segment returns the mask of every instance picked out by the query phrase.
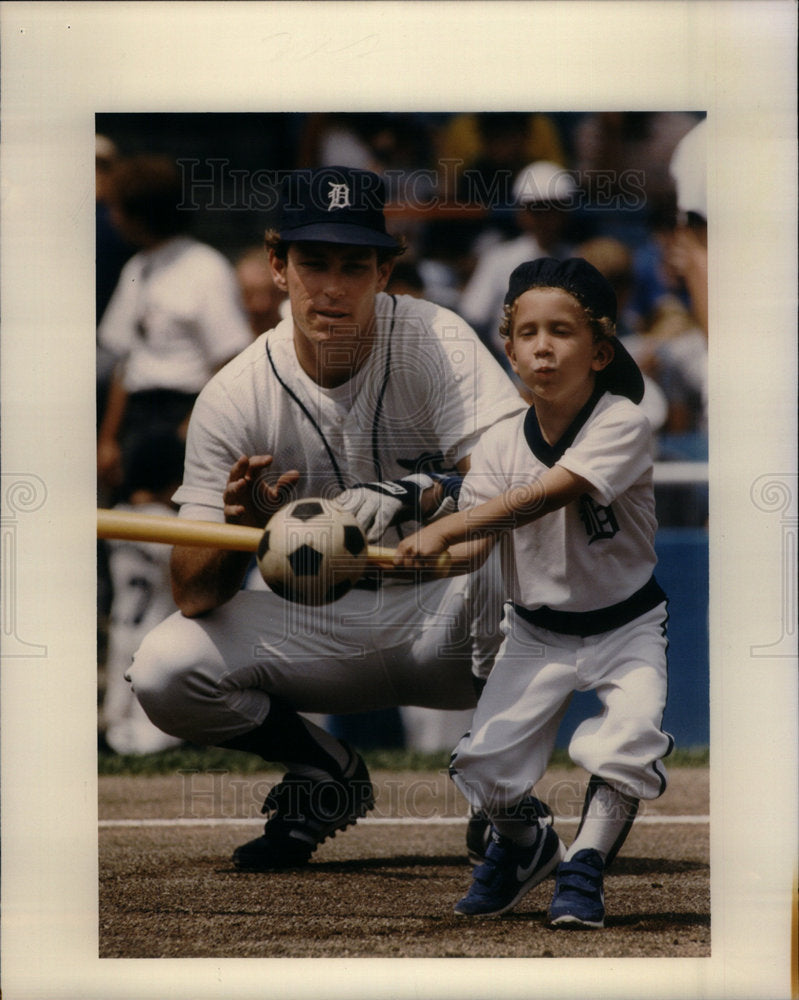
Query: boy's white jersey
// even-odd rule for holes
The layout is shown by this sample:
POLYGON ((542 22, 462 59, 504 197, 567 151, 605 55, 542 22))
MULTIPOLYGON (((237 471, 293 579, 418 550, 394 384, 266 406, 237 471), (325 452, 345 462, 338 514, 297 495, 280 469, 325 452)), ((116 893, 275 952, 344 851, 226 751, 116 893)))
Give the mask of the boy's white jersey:
POLYGON ((656 527, 653 481, 651 429, 643 411, 629 399, 606 392, 590 400, 554 449, 541 436, 534 408, 487 432, 472 455, 471 470, 462 487, 460 502, 462 508, 478 504, 515 486, 531 483, 556 464, 588 480, 593 487, 579 499, 527 525, 513 530, 505 547, 504 574, 510 600, 531 610, 544 607, 567 612, 597 611, 627 599, 650 580, 656 561, 654 542, 656 527))
POLYGON ((335 390, 322 388, 304 373, 297 362, 290 316, 255 341, 208 383, 195 404, 188 435, 184 481, 174 497, 184 516, 223 520, 222 497, 230 468, 241 455, 271 454, 274 459, 269 471, 275 476, 296 468, 302 472, 296 495, 332 497, 356 483, 397 479, 428 468, 450 469, 471 452, 484 431, 499 420, 527 408, 515 388, 474 332, 456 314, 423 299, 379 293, 376 300, 377 340, 366 362, 353 378, 335 390))

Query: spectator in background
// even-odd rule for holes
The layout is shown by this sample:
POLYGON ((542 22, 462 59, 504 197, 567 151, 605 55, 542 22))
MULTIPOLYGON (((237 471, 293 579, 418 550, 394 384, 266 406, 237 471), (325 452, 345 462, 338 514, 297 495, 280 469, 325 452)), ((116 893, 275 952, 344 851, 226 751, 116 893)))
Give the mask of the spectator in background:
POLYGON ((576 246, 575 256, 587 260, 605 277, 616 295, 618 314, 616 325, 616 334, 641 369, 644 381, 644 395, 639 405, 646 415, 654 435, 660 432, 666 423, 668 412, 668 405, 665 394, 657 381, 655 360, 645 338, 638 331, 636 317, 630 310, 629 306, 633 293, 635 278, 633 255, 629 247, 613 237, 596 237, 576 246))
MULTIPOLYGON (((137 249, 127 242, 111 221, 108 201, 111 173, 120 156, 115 143, 107 136, 96 134, 95 139, 95 185, 96 195, 95 218, 95 281, 96 297, 95 326, 99 325, 117 282, 123 266, 137 249)), ((113 356, 100 347, 97 359, 97 411, 98 427, 105 408, 107 393, 114 365, 113 356)))
POLYGON ((459 218, 440 218, 427 221, 424 225, 416 259, 416 265, 425 287, 427 297, 437 304, 458 312, 461 294, 473 271, 475 264, 475 257, 470 243, 474 227, 470 221, 459 218))
POLYGON ((281 307, 286 300, 286 296, 274 283, 268 264, 266 250, 262 247, 253 247, 241 253, 234 266, 244 308, 254 337, 275 327, 282 317, 281 307))
POLYGON ((455 114, 440 131, 437 142, 437 150, 446 197, 463 201, 481 190, 498 192, 497 179, 506 180, 507 187, 527 163, 544 159, 563 166, 566 162, 558 129, 548 115, 516 112, 486 112, 455 114))
POLYGON ((297 163, 299 167, 347 166, 371 171, 383 177, 388 202, 404 206, 429 200, 436 194, 431 137, 428 125, 423 116, 403 113, 352 113, 336 114, 314 113, 307 115, 298 143, 297 163))
POLYGON ((666 389, 675 401, 675 417, 669 429, 674 433, 684 435, 683 440, 671 443, 683 452, 674 457, 706 458, 707 408, 708 266, 706 168, 706 125, 704 121, 697 124, 678 144, 670 164, 677 200, 677 224, 667 238, 665 256, 667 265, 681 283, 687 297, 687 309, 680 311, 677 306, 663 316, 653 330, 662 340, 658 355, 666 389))
MULTIPOLYGON (((118 754, 142 754, 158 752, 179 745, 182 741, 164 733, 152 724, 137 701, 125 676, 134 653, 147 633, 176 610, 172 595, 169 571, 170 548, 162 544, 114 540, 108 540, 110 572, 113 588, 104 689, 99 730, 107 746, 118 754)), ((170 499, 182 480, 184 445, 175 435, 158 435, 139 442, 131 455, 127 480, 122 489, 123 500, 114 509, 158 516, 176 516, 176 509, 170 499)))
POLYGON ((670 162, 670 171, 676 188, 678 217, 670 257, 671 265, 684 279, 690 300, 692 313, 700 329, 707 335, 708 331, 708 256, 706 166, 706 144, 707 122, 703 119, 679 143, 670 162))
POLYGON ((679 112, 602 112, 583 116, 573 129, 574 166, 583 195, 587 211, 581 214, 580 223, 584 227, 581 239, 600 234, 615 236, 634 248, 647 239, 651 210, 671 194, 672 182, 669 173, 669 161, 678 142, 699 121, 695 114, 679 112))
POLYGON ((306 116, 298 139, 297 166, 301 168, 314 168, 332 165, 379 171, 378 157, 370 147, 366 122, 369 116, 355 113, 346 114, 311 113, 306 116))
MULTIPOLYGON (((95 288, 96 294, 95 327, 99 325, 125 262, 135 253, 135 247, 126 241, 111 221, 108 200, 110 188, 110 176, 119 159, 119 153, 115 143, 107 135, 95 134, 95 288)), ((107 647, 108 633, 108 621, 112 596, 112 589, 108 565, 108 551, 104 540, 97 539, 97 627, 98 649, 102 652, 107 647)), ((99 429, 104 416, 115 362, 113 354, 98 343, 96 347, 96 423, 99 429)), ((105 491, 101 488, 98 501, 105 505, 105 491)))
POLYGON ((121 161, 111 174, 108 198, 112 221, 125 238, 140 249, 125 265, 98 330, 99 344, 116 358, 107 404, 98 433, 98 480, 108 491, 120 486, 129 455, 141 439, 163 431, 181 432, 197 394, 216 370, 253 340, 240 302, 233 267, 218 251, 188 235, 190 213, 182 207, 181 177, 174 162, 161 156, 137 155, 121 161))
POLYGON ((527 166, 516 176, 513 187, 517 233, 515 238, 490 246, 478 257, 474 271, 460 298, 459 311, 507 369, 508 364, 503 342, 498 332, 503 310, 503 301, 509 275, 519 263, 547 256, 558 258, 571 255, 567 238, 570 210, 574 208, 577 187, 570 173, 556 164, 548 161, 538 161, 527 166))
POLYGON ((119 161, 119 153, 114 142, 106 136, 97 134, 95 138, 96 239, 96 322, 99 323, 116 285, 122 268, 137 248, 127 241, 113 224, 110 217, 109 197, 111 189, 111 178, 113 170, 119 161))
POLYGON ((515 205, 512 194, 513 181, 526 164, 540 159, 563 165, 565 161, 558 131, 548 115, 519 112, 485 112, 453 115, 439 130, 435 140, 438 169, 438 193, 441 201, 483 211, 483 218, 474 218, 461 226, 463 238, 479 253, 495 242, 515 236, 518 232, 515 217, 515 205))

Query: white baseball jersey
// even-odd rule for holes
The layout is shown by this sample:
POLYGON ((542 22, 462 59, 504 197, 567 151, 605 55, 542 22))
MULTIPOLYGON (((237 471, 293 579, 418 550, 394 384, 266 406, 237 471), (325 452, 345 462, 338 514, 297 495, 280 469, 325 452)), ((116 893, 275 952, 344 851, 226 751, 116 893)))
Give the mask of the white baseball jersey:
POLYGON ((241 303, 233 267, 220 252, 190 237, 180 235, 153 249, 139 252, 126 263, 98 330, 98 342, 116 357, 125 359, 124 385, 129 394, 159 388, 194 394, 199 391, 219 365, 245 348, 253 340, 241 303))
POLYGON ((291 317, 259 338, 211 380, 195 404, 188 435, 184 481, 174 497, 184 516, 223 520, 223 493, 230 468, 240 455, 271 454, 275 459, 269 471, 275 476, 295 468, 302 472, 298 495, 332 497, 357 483, 401 478, 432 464, 449 469, 470 453, 483 432, 494 423, 524 408, 524 402, 471 329, 455 314, 432 303, 407 296, 391 296, 381 293, 376 300, 377 340, 366 363, 350 382, 334 389, 324 389, 307 376, 296 361, 291 317))
POLYGON ((489 430, 473 453, 470 472, 461 491, 461 507, 471 506, 516 486, 534 481, 555 463, 588 480, 593 487, 579 499, 511 533, 512 561, 505 572, 509 598, 526 608, 535 609, 543 606, 565 612, 591 612, 627 599, 650 579, 656 562, 654 540, 656 525, 652 479, 651 428, 642 410, 626 398, 605 393, 597 400, 592 399, 554 449, 543 440, 533 407, 504 426, 489 430))

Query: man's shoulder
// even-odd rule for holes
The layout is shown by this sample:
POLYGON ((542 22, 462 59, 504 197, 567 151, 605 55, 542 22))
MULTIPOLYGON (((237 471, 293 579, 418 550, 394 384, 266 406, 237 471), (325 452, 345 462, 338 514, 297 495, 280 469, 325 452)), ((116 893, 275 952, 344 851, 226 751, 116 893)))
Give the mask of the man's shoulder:
POLYGON ((404 294, 378 293, 376 307, 378 313, 387 316, 395 315, 400 316, 411 316, 416 315, 424 317, 433 315, 439 307, 430 300, 410 295, 404 294))
POLYGON ((258 373, 263 371, 267 363, 265 339, 269 334, 262 334, 245 347, 214 374, 206 384, 201 393, 207 398, 220 394, 235 395, 242 392, 247 383, 263 382, 258 373))
POLYGON ((274 366, 282 380, 289 378, 293 369, 297 366, 293 345, 291 318, 280 321, 276 327, 259 335, 222 367, 211 380, 225 386, 231 386, 247 376, 257 380, 260 386, 274 366))
POLYGON ((399 295, 393 296, 384 293, 378 296, 377 314, 386 318, 396 317, 397 320, 425 325, 432 331, 449 330, 456 326, 472 332, 468 322, 452 310, 431 300, 408 295, 399 295), (392 304, 392 299, 395 300, 396 305, 392 304))

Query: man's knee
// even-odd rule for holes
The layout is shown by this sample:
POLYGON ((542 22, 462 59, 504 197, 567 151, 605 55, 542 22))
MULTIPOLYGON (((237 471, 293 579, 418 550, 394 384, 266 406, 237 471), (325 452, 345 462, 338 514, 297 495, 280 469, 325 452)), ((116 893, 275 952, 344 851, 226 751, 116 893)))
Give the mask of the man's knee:
POLYGON ((127 675, 137 699, 152 722, 166 732, 186 738, 185 733, 175 731, 185 724, 185 705, 204 696, 216 697, 216 688, 202 669, 202 660, 194 644, 175 635, 176 628, 169 619, 146 636, 134 657, 127 675))

